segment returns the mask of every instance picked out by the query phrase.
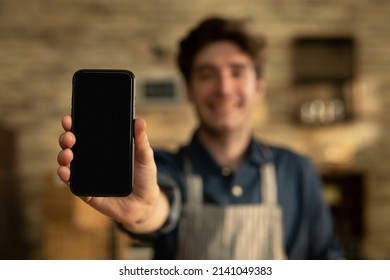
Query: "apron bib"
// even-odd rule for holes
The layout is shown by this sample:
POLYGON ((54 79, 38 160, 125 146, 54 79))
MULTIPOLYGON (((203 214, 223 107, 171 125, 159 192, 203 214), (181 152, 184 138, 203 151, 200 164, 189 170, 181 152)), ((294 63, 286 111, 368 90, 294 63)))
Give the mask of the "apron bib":
POLYGON ((266 163, 260 169, 263 187, 261 188, 263 200, 261 204, 250 204, 222 206, 203 204, 203 185, 201 177, 193 174, 187 174, 187 202, 183 207, 183 212, 179 227, 179 247, 177 259, 209 259, 228 260, 239 259, 243 260, 256 259, 286 259, 283 247, 282 214, 281 208, 277 204, 277 191, 274 164, 266 163))

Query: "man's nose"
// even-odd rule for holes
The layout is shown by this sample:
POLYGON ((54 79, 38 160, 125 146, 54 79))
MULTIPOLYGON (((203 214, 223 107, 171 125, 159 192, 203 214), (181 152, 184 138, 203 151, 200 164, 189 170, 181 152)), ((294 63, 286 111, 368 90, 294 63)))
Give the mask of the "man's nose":
POLYGON ((233 86, 233 82, 232 78, 225 74, 221 74, 219 77, 219 93, 222 95, 229 95, 232 91, 233 86))

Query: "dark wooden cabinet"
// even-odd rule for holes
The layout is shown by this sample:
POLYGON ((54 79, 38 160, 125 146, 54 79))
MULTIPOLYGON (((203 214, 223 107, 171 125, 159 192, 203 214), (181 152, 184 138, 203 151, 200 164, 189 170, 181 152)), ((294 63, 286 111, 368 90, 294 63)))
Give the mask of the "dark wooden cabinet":
POLYGON ((7 259, 29 259, 29 250, 23 234, 24 230, 24 221, 22 217, 22 205, 16 178, 15 164, 16 150, 15 143, 16 137, 13 131, 0 127, 0 259, 6 260, 7 259))
POLYGON ((363 259, 362 250, 361 246, 364 236, 364 187, 365 177, 364 172, 352 170, 332 170, 323 174, 322 177, 324 184, 324 195, 330 207, 334 220, 336 235, 342 246, 344 251, 344 257, 347 259, 363 259))

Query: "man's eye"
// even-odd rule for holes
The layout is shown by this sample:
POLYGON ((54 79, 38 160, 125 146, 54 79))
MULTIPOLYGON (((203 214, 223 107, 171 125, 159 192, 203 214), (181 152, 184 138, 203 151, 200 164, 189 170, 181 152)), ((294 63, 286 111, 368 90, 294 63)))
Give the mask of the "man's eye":
POLYGON ((232 72, 232 76, 238 78, 242 77, 245 74, 243 69, 233 69, 232 72))
POLYGON ((213 72, 207 71, 203 72, 200 72, 198 76, 199 76, 200 79, 210 79, 214 77, 215 76, 213 72))

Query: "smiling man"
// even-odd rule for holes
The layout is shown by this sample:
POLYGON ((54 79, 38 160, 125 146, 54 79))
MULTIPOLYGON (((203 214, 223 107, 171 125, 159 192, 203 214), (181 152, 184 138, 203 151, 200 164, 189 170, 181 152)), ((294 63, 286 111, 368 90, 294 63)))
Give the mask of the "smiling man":
MULTIPOLYGON (((254 138, 252 132, 251 116, 255 104, 263 98, 265 87, 262 72, 262 41, 248 33, 241 21, 218 18, 210 18, 201 22, 180 43, 178 65, 185 80, 188 97, 195 109, 199 124, 189 144, 180 148, 175 154, 157 150, 153 153, 146 136, 144 120, 137 120, 135 126, 135 177, 134 192, 127 198, 83 198, 87 203, 114 219, 132 236, 154 240, 155 259, 335 259, 341 257, 339 248, 334 240, 332 222, 328 209, 321 196, 321 182, 309 159, 284 148, 267 145, 254 138)), ((64 116, 62 125, 66 131, 60 138, 61 151, 58 157, 59 166, 58 173, 60 178, 68 184, 70 175, 69 164, 73 156, 70 149, 75 142, 74 135, 70 132, 71 116, 64 116)))
POLYGON ((254 64, 250 57, 234 43, 227 41, 217 41, 205 46, 194 59, 193 71, 190 78, 187 82, 187 90, 189 99, 195 107, 199 120, 199 125, 198 136, 200 141, 208 145, 210 150, 216 150, 214 155, 219 163, 234 169, 239 165, 243 151, 248 145, 251 134, 251 127, 250 118, 253 107, 263 94, 263 79, 258 79, 254 70, 254 64))

